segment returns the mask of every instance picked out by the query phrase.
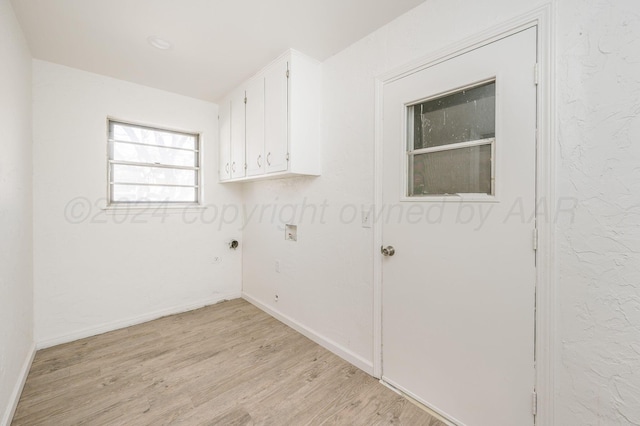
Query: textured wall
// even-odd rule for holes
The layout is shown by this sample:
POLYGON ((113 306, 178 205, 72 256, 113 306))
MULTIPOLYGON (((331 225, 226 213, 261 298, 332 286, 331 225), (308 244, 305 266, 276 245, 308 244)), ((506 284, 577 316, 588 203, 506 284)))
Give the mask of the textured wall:
POLYGON ((33 64, 34 182, 34 239, 35 337, 38 344, 51 344, 73 339, 169 313, 240 295, 241 279, 241 250, 230 251, 225 243, 240 233, 237 226, 227 225, 220 220, 220 206, 240 203, 240 194, 231 187, 218 184, 215 151, 217 132, 217 105, 46 62, 35 60, 33 64), (115 215, 104 212, 107 183, 106 162, 106 129, 108 116, 139 123, 202 132, 204 202, 212 208, 190 214, 152 209, 115 215), (215 256, 223 258, 220 263, 214 263, 215 256))
POLYGON ((0 0, 0 294, 0 424, 7 422, 17 394, 23 366, 29 358, 33 340, 32 216, 32 198, 31 177, 32 173, 31 98, 31 56, 11 6, 8 0, 0 0))
POLYGON ((558 388, 557 401, 558 425, 640 425, 640 2, 633 0, 591 1, 583 0, 563 0, 558 2, 557 64, 558 116, 558 182, 559 196, 576 198, 577 205, 573 222, 568 215, 558 224, 558 272, 559 332, 561 360, 558 371, 558 388))

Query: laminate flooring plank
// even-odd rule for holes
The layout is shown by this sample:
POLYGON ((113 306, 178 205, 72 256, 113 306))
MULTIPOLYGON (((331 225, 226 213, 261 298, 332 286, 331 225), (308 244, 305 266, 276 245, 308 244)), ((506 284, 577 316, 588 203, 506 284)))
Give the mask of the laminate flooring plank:
POLYGON ((309 425, 374 425, 393 424, 425 426, 445 426, 407 400, 381 385, 378 381, 242 299, 229 301, 38 351, 26 381, 12 424, 33 426, 110 425, 222 425, 226 426, 309 425))

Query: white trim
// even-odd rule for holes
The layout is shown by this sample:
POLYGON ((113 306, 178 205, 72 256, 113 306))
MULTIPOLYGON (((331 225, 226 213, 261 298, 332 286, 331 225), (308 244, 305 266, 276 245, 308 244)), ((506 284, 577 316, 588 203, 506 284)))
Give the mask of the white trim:
POLYGON ((250 182, 270 180, 280 179, 292 177, 315 177, 320 176, 320 173, 302 173, 287 171, 280 171, 278 172, 271 172, 266 174, 247 176, 235 178, 229 178, 224 180, 220 180, 219 183, 223 184, 232 183, 237 183, 250 182))
POLYGON ((36 342, 37 349, 42 349, 78 340, 112 331, 143 323, 167 316, 186 312, 204 307, 228 300, 236 299, 241 297, 239 292, 224 294, 218 294, 213 297, 190 303, 158 310, 123 320, 114 321, 96 327, 86 328, 75 332, 41 340, 36 342))
POLYGON ((426 148, 423 148, 415 150, 407 151, 404 155, 418 155, 439 152, 460 149, 479 146, 487 145, 491 145, 495 143, 495 137, 490 137, 492 138, 487 138, 443 145, 426 148))
POLYGON ((556 215, 556 165, 555 132, 556 128, 555 85, 554 77, 555 73, 555 34, 553 13, 555 8, 554 3, 538 10, 538 111, 537 182, 537 199, 548 201, 548 220, 537 223, 538 235, 536 303, 536 380, 537 406, 536 425, 551 426, 555 424, 554 390, 555 386, 555 367, 557 360, 556 324, 555 233, 554 219, 556 215))
POLYGON ((300 333, 306 337, 367 373, 371 375, 373 372, 373 363, 356 354, 348 349, 326 337, 312 330, 308 327, 287 316, 259 301, 243 291, 242 298, 293 329, 300 333))
POLYGON ((113 205, 108 205, 100 209, 107 214, 123 214, 134 213, 139 214, 148 213, 154 215, 160 212, 164 214, 175 213, 197 212, 208 209, 211 206, 207 205, 173 204, 164 203, 156 204, 132 203, 129 205, 125 204, 121 204, 117 206, 113 205))
MULTIPOLYGON (((115 183, 112 175, 113 169, 113 165, 125 165, 143 167, 151 167, 195 171, 197 178, 197 183, 193 187, 196 192, 196 201, 192 203, 187 203, 181 202, 181 204, 190 204, 201 205, 203 201, 204 192, 202 188, 202 162, 204 157, 203 150, 203 141, 202 132, 189 132, 169 129, 159 126, 154 126, 143 124, 139 124, 107 116, 107 172, 106 177, 107 193, 107 207, 116 206, 127 203, 112 200, 112 190, 115 183), (139 143, 132 143, 138 145, 142 145, 152 147, 176 149, 193 152, 196 160, 197 166, 193 167, 126 161, 114 160, 112 157, 114 143, 129 143, 127 142, 115 140, 112 136, 113 124, 118 124, 125 126, 147 129, 154 131, 177 134, 195 137, 195 142, 197 149, 193 150, 149 144, 139 143)), ((154 203, 142 202, 144 204, 156 204, 154 203)))
POLYGON ((10 425, 14 415, 31 366, 36 353, 36 347, 34 342, 32 342, 27 355, 22 366, 18 379, 10 396, 6 412, 5 412, 1 421, 0 420, 0 425, 4 426, 8 426, 10 425))
POLYGON ((439 420, 443 423, 448 426, 466 426, 461 421, 457 420, 455 422, 447 417, 448 416, 442 414, 437 410, 420 401, 410 394, 403 391, 398 388, 390 382, 384 381, 387 379, 384 378, 380 379, 380 383, 394 392, 406 398, 412 403, 419 407, 422 410, 426 411, 432 417, 434 417, 439 420))
MULTIPOLYGON (((383 97, 384 85, 401 78, 450 59, 531 27, 537 27, 538 62, 540 73, 538 88, 537 199, 546 200, 548 208, 547 217, 552 219, 538 224, 539 242, 537 254, 536 321, 536 390, 538 394, 538 410, 535 425, 553 426, 555 422, 553 398, 555 377, 554 370, 557 358, 555 276, 554 271, 555 233, 553 224, 556 208, 555 173, 556 155, 554 146, 556 126, 554 115, 555 84, 553 80, 554 70, 554 35, 553 4, 550 3, 514 18, 471 37, 376 77, 375 82, 375 138, 374 189, 374 209, 382 204, 382 145, 383 97)), ((374 291, 373 322, 374 326, 373 369, 375 378, 382 378, 382 258, 379 254, 379 248, 383 243, 382 221, 377 221, 374 225, 373 251, 374 255, 374 291)))
MULTIPOLYGON (((382 258, 380 255, 380 249, 383 245, 382 221, 374 220, 373 229, 373 313, 373 324, 374 328, 373 333, 373 366, 374 376, 380 379, 382 376, 382 258)), ((375 154, 374 165, 374 207, 373 211, 376 212, 378 207, 383 205, 382 178, 383 141, 382 137, 383 131, 383 122, 382 118, 384 110, 383 105, 384 98, 383 94, 384 88, 384 83, 382 79, 376 78, 375 83, 375 135, 374 150, 375 154)))

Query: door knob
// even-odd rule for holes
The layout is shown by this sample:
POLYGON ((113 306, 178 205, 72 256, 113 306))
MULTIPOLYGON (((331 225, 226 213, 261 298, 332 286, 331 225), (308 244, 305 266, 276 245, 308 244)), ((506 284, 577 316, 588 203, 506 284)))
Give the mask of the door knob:
POLYGON ((390 257, 394 255, 395 253, 395 248, 392 246, 386 246, 388 247, 381 246, 381 252, 383 256, 390 257))

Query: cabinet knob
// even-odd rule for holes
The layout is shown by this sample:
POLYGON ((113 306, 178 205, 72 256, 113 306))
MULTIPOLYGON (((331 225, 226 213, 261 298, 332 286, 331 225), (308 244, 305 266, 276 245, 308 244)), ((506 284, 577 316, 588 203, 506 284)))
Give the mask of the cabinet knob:
POLYGON ((229 163, 226 163, 225 168, 226 173, 228 174, 229 172, 229 163))
POLYGON ((271 153, 269 152, 267 155, 266 159, 267 163, 267 165, 271 166, 269 165, 271 165, 270 158, 271 153))
POLYGON ((236 170, 236 166, 235 168, 236 163, 234 162, 233 161, 231 168, 232 172, 234 172, 235 174, 236 170))
POLYGON ((260 163, 261 157, 261 156, 260 154, 257 158, 257 164, 260 169, 262 166, 261 161, 260 163))

